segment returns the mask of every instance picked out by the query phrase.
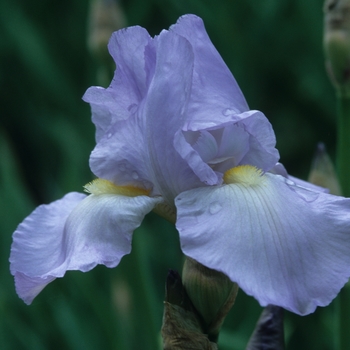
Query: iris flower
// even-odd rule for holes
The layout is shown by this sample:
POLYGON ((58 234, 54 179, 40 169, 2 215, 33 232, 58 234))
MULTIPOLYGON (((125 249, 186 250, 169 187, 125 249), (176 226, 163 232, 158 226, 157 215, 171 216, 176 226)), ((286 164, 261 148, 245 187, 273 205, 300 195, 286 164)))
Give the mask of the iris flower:
POLYGON ((71 193, 50 204, 40 206, 22 222, 14 233, 10 261, 18 294, 28 305, 47 284, 71 270, 87 271, 100 264, 115 268, 124 255, 130 253, 133 232, 141 223, 145 215, 153 210, 176 224, 183 253, 210 268, 223 272, 263 306, 273 303, 301 315, 313 312, 317 306, 326 306, 334 298, 350 276, 350 199, 333 196, 288 176, 279 160, 273 128, 262 112, 250 110, 236 81, 209 39, 201 19, 191 14, 180 18, 176 24, 152 38, 144 28, 136 26, 116 31, 111 38, 108 48, 118 67, 109 88, 90 87, 82 98, 91 104, 93 122, 96 127, 96 146, 90 156, 90 166, 97 179, 84 187, 89 194, 71 193))

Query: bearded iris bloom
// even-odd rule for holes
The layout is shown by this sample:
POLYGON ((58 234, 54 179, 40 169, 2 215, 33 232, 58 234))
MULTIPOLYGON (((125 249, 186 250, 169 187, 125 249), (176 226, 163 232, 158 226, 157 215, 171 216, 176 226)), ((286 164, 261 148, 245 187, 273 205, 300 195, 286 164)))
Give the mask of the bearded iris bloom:
POLYGON ((22 222, 14 233, 10 259, 18 295, 29 304, 47 284, 71 270, 87 271, 100 264, 115 268, 124 255, 130 253, 133 232, 141 223, 145 215, 153 210, 176 224, 184 254, 206 266, 224 273, 248 294, 254 296, 262 305, 275 304, 302 315, 313 312, 317 306, 326 306, 334 298, 350 276, 350 200, 326 194, 319 189, 288 176, 279 160, 274 132, 267 118, 260 111, 250 110, 234 78, 209 39, 201 19, 187 14, 168 30, 153 38, 141 27, 130 27, 114 33, 108 46, 117 66, 114 78, 109 88, 91 87, 82 98, 91 104, 93 122, 96 127, 96 146, 90 157, 90 169, 99 178, 84 187, 89 194, 69 193, 60 200, 39 207, 22 222))

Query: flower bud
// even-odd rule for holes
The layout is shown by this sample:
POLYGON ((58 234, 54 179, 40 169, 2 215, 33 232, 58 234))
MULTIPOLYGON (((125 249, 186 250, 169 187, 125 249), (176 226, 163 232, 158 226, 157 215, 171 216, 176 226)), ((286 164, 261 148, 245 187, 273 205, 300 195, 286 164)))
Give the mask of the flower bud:
POLYGON ((219 333, 220 328, 226 316, 233 305, 238 291, 238 285, 230 280, 227 276, 220 272, 208 268, 200 264, 196 261, 187 257, 184 265, 182 277, 186 291, 198 313, 201 315, 203 323, 204 331, 207 333, 210 340, 216 341, 219 333))
POLYGON ((331 80, 341 94, 350 95, 350 0, 326 0, 324 7, 325 16, 324 19, 324 46, 326 57, 326 66, 331 80))
POLYGON ((88 35, 88 46, 93 55, 102 60, 109 59, 109 56, 107 46, 112 33, 126 26, 126 18, 117 0, 93 0, 91 2, 88 35))
POLYGON ((329 189, 329 192, 334 195, 341 195, 340 185, 332 162, 329 156, 323 143, 319 143, 313 160, 309 176, 308 181, 316 185, 329 189))
POLYGON ((98 84, 104 86, 108 86, 110 80, 113 74, 115 67, 113 60, 109 54, 107 45, 113 32, 126 26, 126 19, 118 0, 92 0, 91 2, 88 26, 88 32, 87 41, 88 47, 91 53, 96 60, 97 66, 97 76, 98 84))
POLYGON ((163 322, 161 331, 163 342, 163 350, 188 350, 192 349, 217 350, 217 345, 209 340, 206 334, 204 334, 200 320, 198 319, 198 315, 191 302, 182 283, 180 275, 176 271, 170 270, 167 277, 166 286, 166 296, 164 306, 163 322))

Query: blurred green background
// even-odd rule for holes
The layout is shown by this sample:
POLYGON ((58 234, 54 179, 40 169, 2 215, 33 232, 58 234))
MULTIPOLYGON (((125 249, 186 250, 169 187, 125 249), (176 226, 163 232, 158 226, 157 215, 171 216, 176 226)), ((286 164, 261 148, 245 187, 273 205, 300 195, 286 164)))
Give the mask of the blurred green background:
MULTIPOLYGON (((93 178, 88 166, 89 154, 94 146, 94 127, 90 120, 90 108, 80 99, 90 85, 100 85, 99 64, 87 47, 90 4, 85 0, 0 0, 0 106, 1 113, 0 136, 0 250, 0 349, 156 349, 160 339, 165 279, 169 268, 181 270, 182 261, 177 234, 174 227, 151 213, 134 236, 132 255, 124 257, 118 269, 110 269, 100 266, 88 273, 68 272, 65 277, 50 284, 29 307, 16 296, 8 261, 12 234, 19 222, 39 204, 54 201, 70 191, 82 191, 82 186, 93 178)), ((306 179, 317 141, 325 142, 332 157, 335 149, 335 97, 325 72, 322 45, 323 17, 321 0, 125 0, 118 3, 128 25, 142 25, 153 35, 175 23, 179 16, 186 13, 194 13, 202 17, 212 40, 236 78, 251 108, 262 110, 273 124, 282 161, 292 175, 306 179)), ((333 309, 332 305, 304 318, 285 312, 286 349, 333 349, 333 309)), ((257 302, 241 291, 220 335, 220 349, 244 349, 261 310, 257 302)))

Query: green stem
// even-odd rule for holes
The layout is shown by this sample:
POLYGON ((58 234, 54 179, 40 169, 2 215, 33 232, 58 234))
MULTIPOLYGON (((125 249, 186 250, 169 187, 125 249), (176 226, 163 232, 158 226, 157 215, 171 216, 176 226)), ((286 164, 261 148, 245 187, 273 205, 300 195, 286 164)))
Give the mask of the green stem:
MULTIPOLYGON (((346 197, 350 197, 350 98, 349 94, 345 94, 338 90, 337 100, 338 106, 337 115, 337 129, 338 133, 337 138, 337 150, 336 163, 338 176, 342 193, 346 197)), ((341 350, 345 350, 349 349, 350 339, 349 325, 350 315, 350 287, 348 282, 344 287, 339 294, 336 303, 336 311, 338 320, 337 325, 338 330, 337 349, 341 350)))
POLYGON ((337 128, 337 157, 336 159, 337 171, 340 184, 342 190, 342 194, 346 197, 350 197, 350 98, 349 94, 343 94, 339 91, 337 97, 338 108, 337 115, 338 113, 337 128))

